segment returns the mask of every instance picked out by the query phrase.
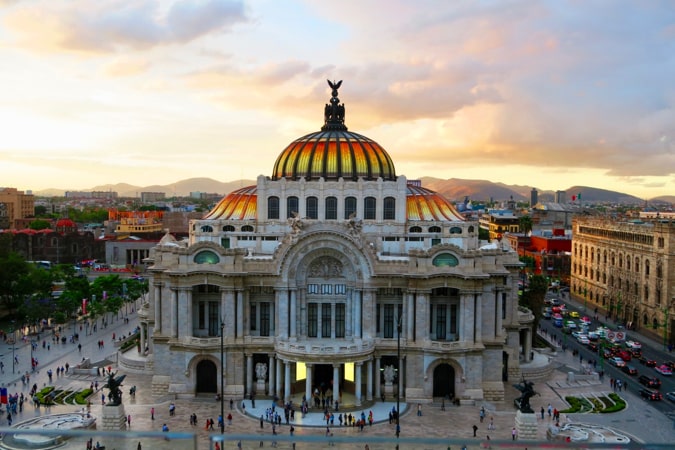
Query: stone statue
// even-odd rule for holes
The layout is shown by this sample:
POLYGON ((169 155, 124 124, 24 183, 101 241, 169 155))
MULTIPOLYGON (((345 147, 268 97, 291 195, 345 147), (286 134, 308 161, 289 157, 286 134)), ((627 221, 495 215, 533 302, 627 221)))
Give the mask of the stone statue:
POLYGON ((294 234, 298 234, 302 229, 303 225, 302 221, 297 212, 293 211, 292 213, 292 217, 288 219, 288 222, 291 228, 291 232, 294 234))
POLYGON ((256 376, 258 381, 263 381, 266 379, 267 371, 267 364, 265 363, 257 363, 255 369, 256 376))
POLYGON ((384 369, 384 375, 385 383, 390 384, 392 383, 394 378, 395 372, 394 366, 392 365, 386 365, 384 369))
POLYGON ((522 395, 513 401, 515 405, 522 413, 534 413, 534 412, 530 405, 530 398, 535 395, 539 395, 533 388, 534 383, 523 379, 522 383, 513 385, 517 389, 522 392, 522 395))
POLYGON ((355 236, 361 233, 362 229, 363 223, 361 219, 357 217, 355 213, 351 213, 353 214, 350 214, 349 219, 347 223, 348 228, 351 235, 355 236))
POLYGON ((108 397, 109 401, 108 405, 112 406, 116 406, 121 404, 122 400, 122 392, 121 388, 123 380, 125 379, 126 375, 122 375, 118 377, 115 376, 116 372, 114 373, 109 373, 108 380, 104 387, 108 389, 109 391, 108 397))

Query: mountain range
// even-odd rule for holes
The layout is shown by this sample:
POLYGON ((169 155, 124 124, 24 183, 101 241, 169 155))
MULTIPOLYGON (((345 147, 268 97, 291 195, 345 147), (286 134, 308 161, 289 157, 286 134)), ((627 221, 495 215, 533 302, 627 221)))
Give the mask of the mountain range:
MULTIPOLYGON (((518 202, 529 202, 532 186, 510 185, 483 180, 460 179, 456 178, 444 179, 422 177, 422 186, 437 192, 452 202, 461 201, 467 197, 474 201, 506 201, 512 199, 518 202)), ((215 193, 223 196, 237 189, 256 184, 255 180, 238 180, 227 182, 222 182, 209 178, 190 178, 167 185, 136 186, 124 183, 100 185, 81 191, 110 191, 117 192, 119 197, 140 197, 140 192, 163 192, 168 197, 187 197, 193 192, 198 192, 210 194, 215 193)), ((646 200, 625 193, 584 186, 572 186, 564 190, 566 202, 570 202, 573 196, 581 196, 582 202, 628 204, 644 204, 646 200)), ((40 191, 34 191, 34 195, 44 197, 55 197, 64 196, 66 191, 62 189, 49 189, 40 191)), ((555 202, 556 191, 538 191, 539 202, 555 202)), ((675 195, 658 197, 647 200, 651 203, 675 203, 675 195)))

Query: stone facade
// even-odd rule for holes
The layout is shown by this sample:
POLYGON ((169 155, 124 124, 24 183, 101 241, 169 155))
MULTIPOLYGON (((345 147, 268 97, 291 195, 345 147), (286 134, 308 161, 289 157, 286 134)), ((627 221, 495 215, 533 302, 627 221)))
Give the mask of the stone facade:
POLYGON ((575 218, 572 248, 571 293, 581 297, 588 308, 599 310, 623 323, 630 329, 638 329, 658 340, 663 340, 665 344, 675 344, 673 337, 675 314, 675 222, 671 219, 646 219, 642 221, 619 221, 608 218, 575 218))
POLYGON ((445 199, 415 182, 393 174, 392 163, 375 173, 377 165, 390 160, 385 151, 367 138, 350 132, 328 112, 323 131, 294 141, 278 158, 272 177, 259 176, 256 185, 229 194, 202 219, 190 221, 190 238, 180 241, 167 234, 149 254, 151 289, 143 326, 148 332, 154 377, 153 393, 186 396, 223 391, 226 396, 249 394, 274 396, 284 399, 303 394, 310 400, 318 390, 332 401, 342 401, 342 393, 352 395, 356 404, 380 398, 385 390, 385 367, 393 366, 393 391, 410 402, 430 402, 434 397, 503 400, 505 379, 519 373, 519 358, 527 358, 531 344, 520 341, 530 337, 531 315, 523 314, 517 308, 518 255, 506 245, 478 241, 478 222, 466 222, 445 199), (339 170, 330 173, 330 161, 321 163, 320 149, 341 148, 339 170), (254 368, 263 362, 267 366, 263 393, 254 368), (324 176, 297 172, 303 165, 324 170, 324 176), (353 158, 363 146, 365 161, 353 158))

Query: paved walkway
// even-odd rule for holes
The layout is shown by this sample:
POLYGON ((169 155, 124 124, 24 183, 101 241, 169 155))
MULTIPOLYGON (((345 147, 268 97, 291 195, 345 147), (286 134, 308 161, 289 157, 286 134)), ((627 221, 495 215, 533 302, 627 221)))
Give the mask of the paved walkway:
MULTIPOLYGON (((208 449, 213 435, 219 435, 218 430, 205 430, 205 419, 212 418, 217 422, 221 405, 210 396, 175 400, 176 414, 169 416, 169 401, 158 402, 150 395, 150 375, 127 374, 124 391, 125 412, 131 415, 131 431, 139 431, 141 436, 131 436, 129 432, 108 436, 98 430, 96 436, 106 448, 137 450, 138 441, 146 448, 191 448, 190 438, 194 433, 197 449, 208 449), (147 431, 160 432, 163 424, 167 424, 173 434, 171 440, 158 442, 157 438, 142 434, 147 431), (128 387, 137 385, 137 394, 133 398, 128 395, 128 387), (190 425, 189 415, 197 414, 198 426, 190 425), (150 412, 154 406, 156 417, 152 420, 150 412), (181 435, 189 440, 180 440, 181 435)), ((493 447, 512 444, 511 433, 516 414, 512 400, 521 393, 507 384, 505 401, 497 403, 485 402, 470 406, 447 406, 443 412, 439 404, 422 406, 422 417, 416 414, 416 406, 401 416, 401 449, 446 448, 424 444, 424 438, 443 438, 456 445, 465 443, 469 449, 480 448, 489 436, 493 447), (482 424, 479 420, 480 407, 487 409, 487 418, 482 424), (496 429, 487 430, 491 418, 496 429), (478 426, 477 437, 473 437, 473 425, 478 426)), ((628 402, 628 409, 621 413, 572 415, 562 420, 614 428, 641 442, 669 445, 675 440, 675 430, 671 421, 632 393, 622 393, 628 402)), ((531 402, 535 411, 550 404, 555 408, 564 409, 564 396, 610 391, 609 384, 567 383, 567 372, 578 369, 578 361, 568 352, 552 356, 552 363, 558 366, 550 380, 535 384, 534 388, 540 395, 532 398, 531 402)), ((395 425, 388 422, 388 414, 395 402, 378 402, 363 411, 367 415, 371 409, 377 423, 360 431, 355 428, 336 425, 330 427, 337 448, 362 448, 367 442, 371 450, 392 448, 392 444, 383 442, 395 435, 395 425), (339 439, 358 439, 359 443, 341 443, 339 439)), ((260 438, 266 448, 274 438, 271 425, 265 421, 260 428, 259 416, 272 404, 270 400, 258 398, 254 409, 246 399, 245 414, 241 407, 241 399, 234 399, 234 408, 230 411, 228 398, 225 405, 225 415, 233 414, 232 424, 226 424, 225 437, 256 436, 255 442, 242 440, 242 448, 259 448, 260 438)), ((299 438, 312 437, 316 442, 297 442, 296 449, 333 448, 326 434, 322 411, 312 410, 304 419, 296 411, 295 434, 299 438)), ((83 336, 83 355, 92 355, 93 360, 106 358, 114 349, 110 346, 113 331, 117 334, 130 332, 135 326, 134 317, 130 314, 130 324, 118 321, 90 336, 83 336), (96 341, 104 339, 106 347, 99 351, 96 341)), ((47 383, 46 368, 63 365, 67 360, 72 365, 81 359, 75 344, 58 344, 48 352, 41 348, 35 353, 44 367, 30 379, 41 387, 47 383)), ((22 385, 18 374, 8 374, 8 353, 12 350, 6 345, 0 345, 6 372, 0 376, 0 383, 8 387, 10 392, 28 392, 29 387, 22 385)), ((100 386, 105 382, 104 377, 68 376, 54 378, 53 384, 64 388, 81 389, 98 380, 100 386)), ((284 424, 278 427, 279 448, 292 449, 289 434, 290 426, 284 424)), ((15 422, 46 414, 46 410, 26 406, 15 422)), ((538 420, 537 437, 544 442, 551 420, 546 416, 538 420)), ((20 355, 20 368, 25 369, 24 361, 30 361, 29 348, 27 344, 14 352, 20 355)), ((66 448, 84 448, 84 438, 73 438, 66 448)), ((76 406, 58 406, 50 408, 52 413, 78 410, 76 406)), ((91 409, 92 415, 100 417, 102 412, 100 401, 95 401, 91 409)), ((225 448, 236 448, 236 440, 225 444, 225 448)), ((533 364, 540 364, 545 356, 539 355, 533 364)), ((523 448, 538 448, 523 441, 523 448)), ((3 416, 0 425, 7 425, 3 416)))

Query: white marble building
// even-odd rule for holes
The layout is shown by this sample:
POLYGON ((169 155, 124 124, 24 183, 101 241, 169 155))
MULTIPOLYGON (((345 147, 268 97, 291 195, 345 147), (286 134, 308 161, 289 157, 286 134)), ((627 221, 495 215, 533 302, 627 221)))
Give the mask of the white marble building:
POLYGON ((191 221, 190 240, 177 242, 168 234, 150 254, 151 290, 143 324, 149 335, 148 369, 153 371, 153 390, 157 394, 191 395, 220 392, 222 382, 225 396, 268 395, 284 399, 321 390, 337 401, 343 392, 354 396, 356 403, 397 394, 409 401, 426 402, 435 397, 500 400, 504 397, 505 379, 519 375, 519 362, 530 354, 529 312, 517 309, 518 256, 501 243, 480 246, 477 222, 466 222, 450 203, 434 192, 397 174, 389 154, 370 138, 348 131, 344 123, 344 108, 334 87, 330 104, 325 105, 325 123, 321 130, 295 140, 280 153, 270 176, 258 176, 257 184, 226 195, 203 219, 191 221))

